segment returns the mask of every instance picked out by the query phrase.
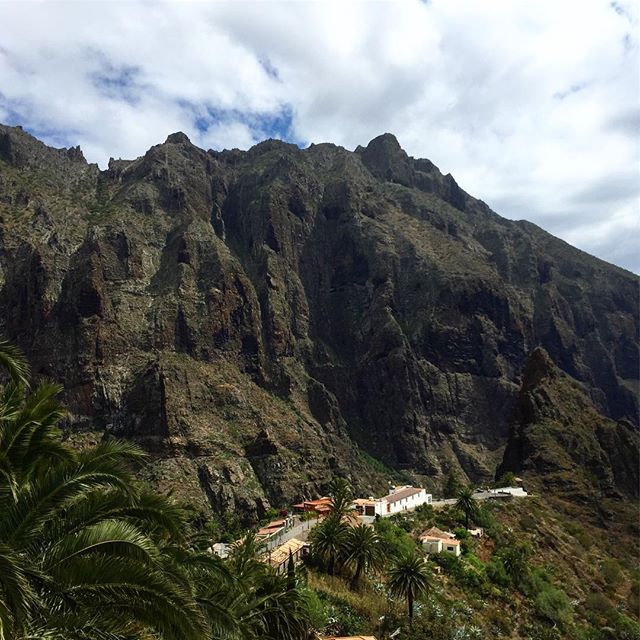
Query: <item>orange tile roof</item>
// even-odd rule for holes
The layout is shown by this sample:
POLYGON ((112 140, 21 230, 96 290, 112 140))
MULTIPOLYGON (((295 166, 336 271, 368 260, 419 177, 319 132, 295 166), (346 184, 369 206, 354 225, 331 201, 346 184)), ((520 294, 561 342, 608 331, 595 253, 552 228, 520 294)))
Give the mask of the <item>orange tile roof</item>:
POLYGON ((375 505, 376 501, 377 500, 368 499, 358 498, 352 501, 356 505, 362 506, 369 505, 375 505))
POLYGON ((284 526, 286 522, 283 518, 282 520, 278 520, 274 521, 268 523, 264 528, 276 528, 284 526))

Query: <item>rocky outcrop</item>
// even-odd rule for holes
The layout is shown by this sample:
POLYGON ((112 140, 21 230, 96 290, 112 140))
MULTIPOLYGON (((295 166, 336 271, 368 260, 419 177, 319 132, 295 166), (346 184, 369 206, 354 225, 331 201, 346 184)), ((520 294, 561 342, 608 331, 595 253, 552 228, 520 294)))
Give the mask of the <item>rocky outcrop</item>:
POLYGON ((0 315, 3 331, 26 351, 37 374, 63 381, 70 412, 68 432, 74 438, 120 435, 140 441, 155 460, 146 472, 156 484, 181 490, 204 509, 236 508, 254 516, 277 504, 321 492, 334 474, 349 476, 367 494, 386 483, 372 457, 433 487, 451 467, 477 482, 492 478, 508 438, 509 424, 528 353, 541 344, 559 367, 585 388, 600 412, 614 420, 637 421, 638 333, 636 276, 578 251, 529 223, 505 221, 427 161, 410 158, 389 133, 352 152, 326 143, 304 149, 271 139, 246 151, 203 152, 178 132, 137 160, 112 160, 106 172, 86 163, 79 150, 52 150, 18 128, 0 127, 0 315))
POLYGON ((522 384, 514 412, 512 426, 503 461, 497 472, 498 477, 509 471, 519 474, 527 474, 534 483, 543 485, 555 494, 565 495, 573 500, 587 500, 599 495, 612 497, 623 495, 637 497, 640 492, 640 436, 628 421, 614 422, 599 413, 581 386, 556 367, 544 349, 538 347, 533 352, 526 366, 522 384))

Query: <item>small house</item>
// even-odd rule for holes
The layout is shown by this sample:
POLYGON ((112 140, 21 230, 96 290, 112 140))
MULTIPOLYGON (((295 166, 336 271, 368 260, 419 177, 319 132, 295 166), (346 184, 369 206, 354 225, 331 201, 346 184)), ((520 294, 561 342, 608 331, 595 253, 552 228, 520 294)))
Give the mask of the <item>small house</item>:
POLYGON ((266 540, 271 538, 276 535, 277 535, 290 528, 293 524, 293 519, 288 517, 286 518, 272 521, 257 531, 257 537, 261 540, 266 540))
POLYGON ((291 556, 296 566, 302 562, 303 558, 307 556, 310 548, 310 544, 296 538, 292 538, 275 549, 265 554, 264 559, 270 565, 280 574, 286 573, 289 559, 291 556))
POLYGON ((438 554, 444 552, 452 553, 456 556, 461 555, 461 546, 460 541, 456 539, 453 533, 443 531, 433 526, 419 536, 419 540, 422 544, 425 551, 430 554, 438 554))
POLYGON ((318 499, 306 501, 293 505, 293 509, 299 512, 313 512, 318 516, 326 516, 332 511, 332 501, 330 497, 325 496, 318 499))

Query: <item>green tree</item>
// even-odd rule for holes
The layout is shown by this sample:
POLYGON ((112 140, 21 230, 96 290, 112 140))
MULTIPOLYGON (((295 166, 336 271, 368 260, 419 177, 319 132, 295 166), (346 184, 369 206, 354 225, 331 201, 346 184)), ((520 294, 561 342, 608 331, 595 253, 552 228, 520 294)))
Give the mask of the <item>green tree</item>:
POLYGON ((261 548, 253 536, 238 547, 228 563, 206 553, 197 552, 187 510, 172 499, 153 493, 134 479, 134 469, 146 456, 132 444, 110 441, 77 452, 61 442, 58 423, 64 411, 56 399, 57 387, 45 383, 31 392, 27 383, 28 368, 19 353, 0 340, 0 362, 10 375, 0 390, 0 640, 131 640, 135 638, 174 639, 303 640, 308 633, 309 617, 305 596, 260 560, 261 548))
POLYGON ((460 489, 457 495, 456 507, 465 515, 465 527, 469 529, 470 520, 476 516, 478 512, 478 508, 477 503, 474 497, 474 488, 470 486, 460 489))
POLYGON ((345 553, 349 530, 349 527, 339 519, 335 513, 332 513, 323 521, 314 527, 311 532, 310 537, 313 547, 314 553, 324 564, 329 575, 334 575, 337 562, 345 553))
POLYGON ((460 482, 456 473, 452 468, 448 473, 443 486, 443 496, 448 499, 456 497, 461 487, 460 482))
POLYGON ((404 555, 399 558, 393 563, 388 572, 388 586, 391 594, 406 599, 408 616, 411 624, 413 617, 415 600, 427 592, 432 584, 430 571, 426 562, 423 558, 416 553, 404 555))
POLYGON ((516 485, 516 477, 513 472, 509 471, 502 475, 495 484, 497 487, 514 486, 516 485))
POLYGON ((528 543, 512 543, 503 546, 498 552, 498 556, 501 560, 506 572, 516 585, 521 585, 529 573, 529 559, 534 551, 528 543))
POLYGON ((374 528, 370 526, 361 523, 349 530, 346 537, 344 554, 345 556, 345 564, 353 569, 354 572, 351 581, 351 589, 357 589, 360 587, 360 581, 363 574, 369 569, 380 569, 383 564, 383 558, 381 541, 374 528))
POLYGON ((287 588, 290 590, 295 588, 296 584, 295 563, 292 554, 290 550, 287 565, 287 588))
POLYGON ((342 478, 335 478, 331 484, 330 491, 332 514, 339 518, 341 518, 352 511, 353 499, 353 492, 349 482, 342 478))

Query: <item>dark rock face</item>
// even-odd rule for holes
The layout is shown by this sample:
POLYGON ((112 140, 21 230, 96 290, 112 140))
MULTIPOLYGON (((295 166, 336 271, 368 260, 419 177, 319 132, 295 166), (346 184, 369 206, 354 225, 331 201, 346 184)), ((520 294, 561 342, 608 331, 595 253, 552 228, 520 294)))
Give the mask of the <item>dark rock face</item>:
POLYGON ((533 352, 526 366, 523 380, 513 416, 513 422, 503 461, 497 472, 498 477, 507 471, 529 474, 534 482, 541 483, 556 494, 564 494, 574 499, 588 500, 599 495, 616 496, 622 494, 636 498, 640 493, 640 438, 637 430, 627 421, 614 422, 599 413, 581 386, 556 367, 544 349, 538 347, 533 352))
POLYGON ((384 481, 361 451, 432 486, 453 466, 476 481, 492 477, 503 452, 527 354, 541 344, 560 368, 582 384, 604 416, 637 422, 638 334, 638 280, 632 274, 584 254, 529 223, 505 221, 427 161, 410 158, 389 133, 352 153, 328 143, 304 149, 271 139, 247 151, 204 152, 178 132, 134 161, 112 160, 106 172, 86 163, 79 150, 52 150, 19 129, 0 126, 0 315, 3 331, 25 350, 38 374, 64 381, 71 437, 101 437, 106 433, 137 439, 154 454, 148 477, 158 485, 176 487, 206 509, 237 508, 255 516, 273 504, 311 495, 324 488, 333 474, 349 476, 367 494, 384 481))

